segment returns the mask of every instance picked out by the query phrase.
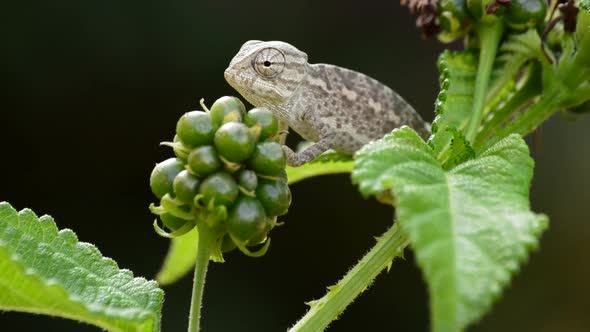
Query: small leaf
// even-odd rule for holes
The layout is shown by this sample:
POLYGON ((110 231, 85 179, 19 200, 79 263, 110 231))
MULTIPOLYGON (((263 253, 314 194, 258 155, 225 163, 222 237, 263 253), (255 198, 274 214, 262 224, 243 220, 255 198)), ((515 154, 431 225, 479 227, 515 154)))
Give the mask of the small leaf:
POLYGON ((440 56, 438 64, 441 75, 440 80, 441 90, 435 103, 437 115, 432 125, 432 131, 434 135, 430 140, 429 143, 433 148, 439 161, 446 161, 452 153, 450 148, 450 144, 454 137, 453 133, 446 129, 451 127, 461 132, 465 129, 469 120, 473 104, 473 100, 475 81, 477 70, 477 59, 475 55, 469 52, 453 53, 446 51, 440 56))
POLYGON ((37 217, 33 212, 27 209, 17 213, 8 203, 2 202, 0 206, 0 310, 31 312, 73 319, 92 324, 111 331, 159 331, 163 293, 155 281, 148 281, 143 278, 134 278, 130 270, 120 269, 112 259, 104 258, 95 246, 79 241, 73 231, 66 229, 59 232, 52 218, 48 216, 37 217))
POLYGON ((492 98, 499 92, 500 92, 509 81, 517 77, 526 62, 532 59, 537 59, 542 63, 547 62, 541 48, 541 40, 537 32, 533 29, 530 29, 525 32, 520 34, 513 34, 509 35, 505 42, 502 43, 499 49, 499 53, 495 61, 491 80, 488 91, 488 101, 492 98))
POLYGON ((191 231, 179 237, 171 239, 171 243, 166 257, 161 268, 156 277, 157 281, 162 285, 168 285, 174 283, 192 270, 194 266, 197 254, 198 229, 195 226, 191 231))
POLYGON ((475 157, 475 153, 470 144, 461 132, 452 127, 447 127, 446 130, 452 133, 453 137, 450 144, 450 154, 446 162, 443 166, 444 170, 448 170, 466 161, 475 157))
POLYGON ((357 154, 352 180, 359 184, 361 192, 365 194, 375 194, 387 189, 392 189, 397 202, 396 211, 400 225, 409 236, 419 264, 429 285, 433 331, 459 331, 483 316, 510 280, 511 274, 517 271, 520 263, 527 258, 528 251, 538 245, 538 238, 547 225, 547 216, 531 213, 529 206, 529 190, 533 167, 533 161, 529 156, 527 144, 517 135, 510 135, 477 157, 446 171, 438 163, 431 148, 410 128, 403 127, 382 139, 366 146, 357 154))

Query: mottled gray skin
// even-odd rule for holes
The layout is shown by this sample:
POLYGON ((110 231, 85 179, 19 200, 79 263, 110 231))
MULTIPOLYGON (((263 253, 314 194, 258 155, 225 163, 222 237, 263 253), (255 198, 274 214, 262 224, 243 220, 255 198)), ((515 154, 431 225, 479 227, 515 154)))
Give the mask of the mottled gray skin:
POLYGON ((312 160, 329 149, 352 154, 369 142, 382 137, 396 128, 406 125, 410 126, 425 138, 430 134, 430 127, 411 106, 390 88, 361 73, 328 64, 309 64, 307 55, 289 44, 278 41, 248 41, 243 45, 226 70, 225 77, 228 83, 253 105, 271 110, 280 119, 304 138, 315 143, 300 153, 295 153, 285 146, 290 166, 298 166, 312 160))

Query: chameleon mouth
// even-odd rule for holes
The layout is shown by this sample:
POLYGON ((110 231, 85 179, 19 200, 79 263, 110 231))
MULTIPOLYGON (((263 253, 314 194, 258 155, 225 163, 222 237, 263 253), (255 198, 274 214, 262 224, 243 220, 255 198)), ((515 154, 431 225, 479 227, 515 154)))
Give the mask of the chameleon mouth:
POLYGON ((231 78, 235 76, 232 72, 230 68, 227 68, 224 72, 224 78, 229 82, 231 78))
POLYGON ((257 106, 261 103, 252 102, 256 100, 256 94, 255 89, 260 89, 262 88, 265 95, 271 94, 282 98, 280 91, 270 82, 253 77, 233 68, 230 65, 224 72, 224 76, 229 85, 231 86, 246 98, 252 104, 257 106))
POLYGON ((240 75, 237 71, 232 69, 233 68, 227 68, 224 72, 224 77, 227 83, 235 89, 238 90, 239 85, 240 84, 236 81, 240 75))

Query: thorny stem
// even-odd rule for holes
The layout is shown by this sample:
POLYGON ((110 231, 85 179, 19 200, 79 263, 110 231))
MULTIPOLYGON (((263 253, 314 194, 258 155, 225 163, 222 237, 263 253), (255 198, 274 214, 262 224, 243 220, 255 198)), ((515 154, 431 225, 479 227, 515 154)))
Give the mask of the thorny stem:
POLYGON ((485 101, 488 86, 501 35, 503 30, 503 23, 499 20, 491 23, 482 23, 477 27, 481 42, 478 68, 475 85, 472 113, 467 126, 466 133, 467 140, 472 144, 482 120, 485 101))
POLYGON ((369 287, 372 282, 381 271, 390 265, 394 258, 402 256, 404 248, 409 244, 409 240, 406 234, 401 231, 397 222, 392 227, 379 238, 376 245, 335 285, 328 288, 328 293, 320 299, 309 303, 311 309, 288 331, 295 332, 311 332, 322 331, 360 294, 369 287))
POLYGON ((210 258, 211 251, 216 239, 215 234, 205 223, 200 223, 198 230, 198 235, 197 254, 194 273, 193 286, 189 319, 189 323, 188 332, 198 332, 200 328, 200 314, 202 303, 203 292, 205 283, 205 279, 210 258))

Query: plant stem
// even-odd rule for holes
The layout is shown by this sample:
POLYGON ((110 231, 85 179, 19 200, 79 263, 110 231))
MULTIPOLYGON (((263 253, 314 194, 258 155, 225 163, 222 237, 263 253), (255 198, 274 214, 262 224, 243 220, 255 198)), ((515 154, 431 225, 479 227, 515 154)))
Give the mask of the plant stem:
POLYGON ((476 78, 474 95, 472 113, 466 131, 466 137, 468 141, 472 143, 482 120, 485 101, 489 82, 494 61, 503 29, 503 24, 500 19, 490 23, 481 23, 477 28, 480 39, 480 49, 478 69, 476 78))
POLYGON ((215 242, 215 233, 204 223, 199 223, 198 234, 197 254, 194 273, 192 296, 189 318, 189 323, 188 332, 198 332, 200 327, 200 313, 206 274, 210 258, 210 255, 212 247, 215 242))
POLYGON ((328 293, 319 300, 310 302, 310 310, 289 330, 292 332, 322 331, 361 293, 366 290, 378 274, 389 265, 394 258, 402 255, 404 249, 409 243, 409 238, 400 230, 397 222, 392 227, 379 238, 376 245, 334 286, 328 287, 328 293))
POLYGON ((533 97, 535 95, 526 96, 523 94, 518 94, 509 100, 495 113, 493 117, 489 122, 485 124, 481 132, 478 134, 475 146, 479 149, 485 142, 485 140, 497 130, 499 125, 503 123, 523 105, 528 99, 533 97))
POLYGON ((478 150, 484 147, 485 142, 493 134, 497 131, 499 126, 505 122, 527 102, 540 93, 542 88, 541 83, 540 68, 537 68, 533 65, 528 68, 528 72, 524 82, 509 98, 499 109, 495 111, 492 118, 484 124, 482 129, 477 135, 475 146, 478 150))
POLYGON ((553 114, 558 108, 556 104, 559 100, 559 93, 556 91, 550 91, 540 97, 541 98, 533 105, 512 122, 508 123, 506 127, 505 127, 497 133, 487 145, 490 146, 512 133, 516 133, 525 136, 534 130, 553 114))
POLYGON ((523 135, 523 136, 533 131, 556 111, 555 102, 559 100, 558 95, 560 94, 554 92, 550 92, 542 96, 537 103, 536 103, 513 122, 507 125, 505 129, 507 133, 517 133, 523 135))

